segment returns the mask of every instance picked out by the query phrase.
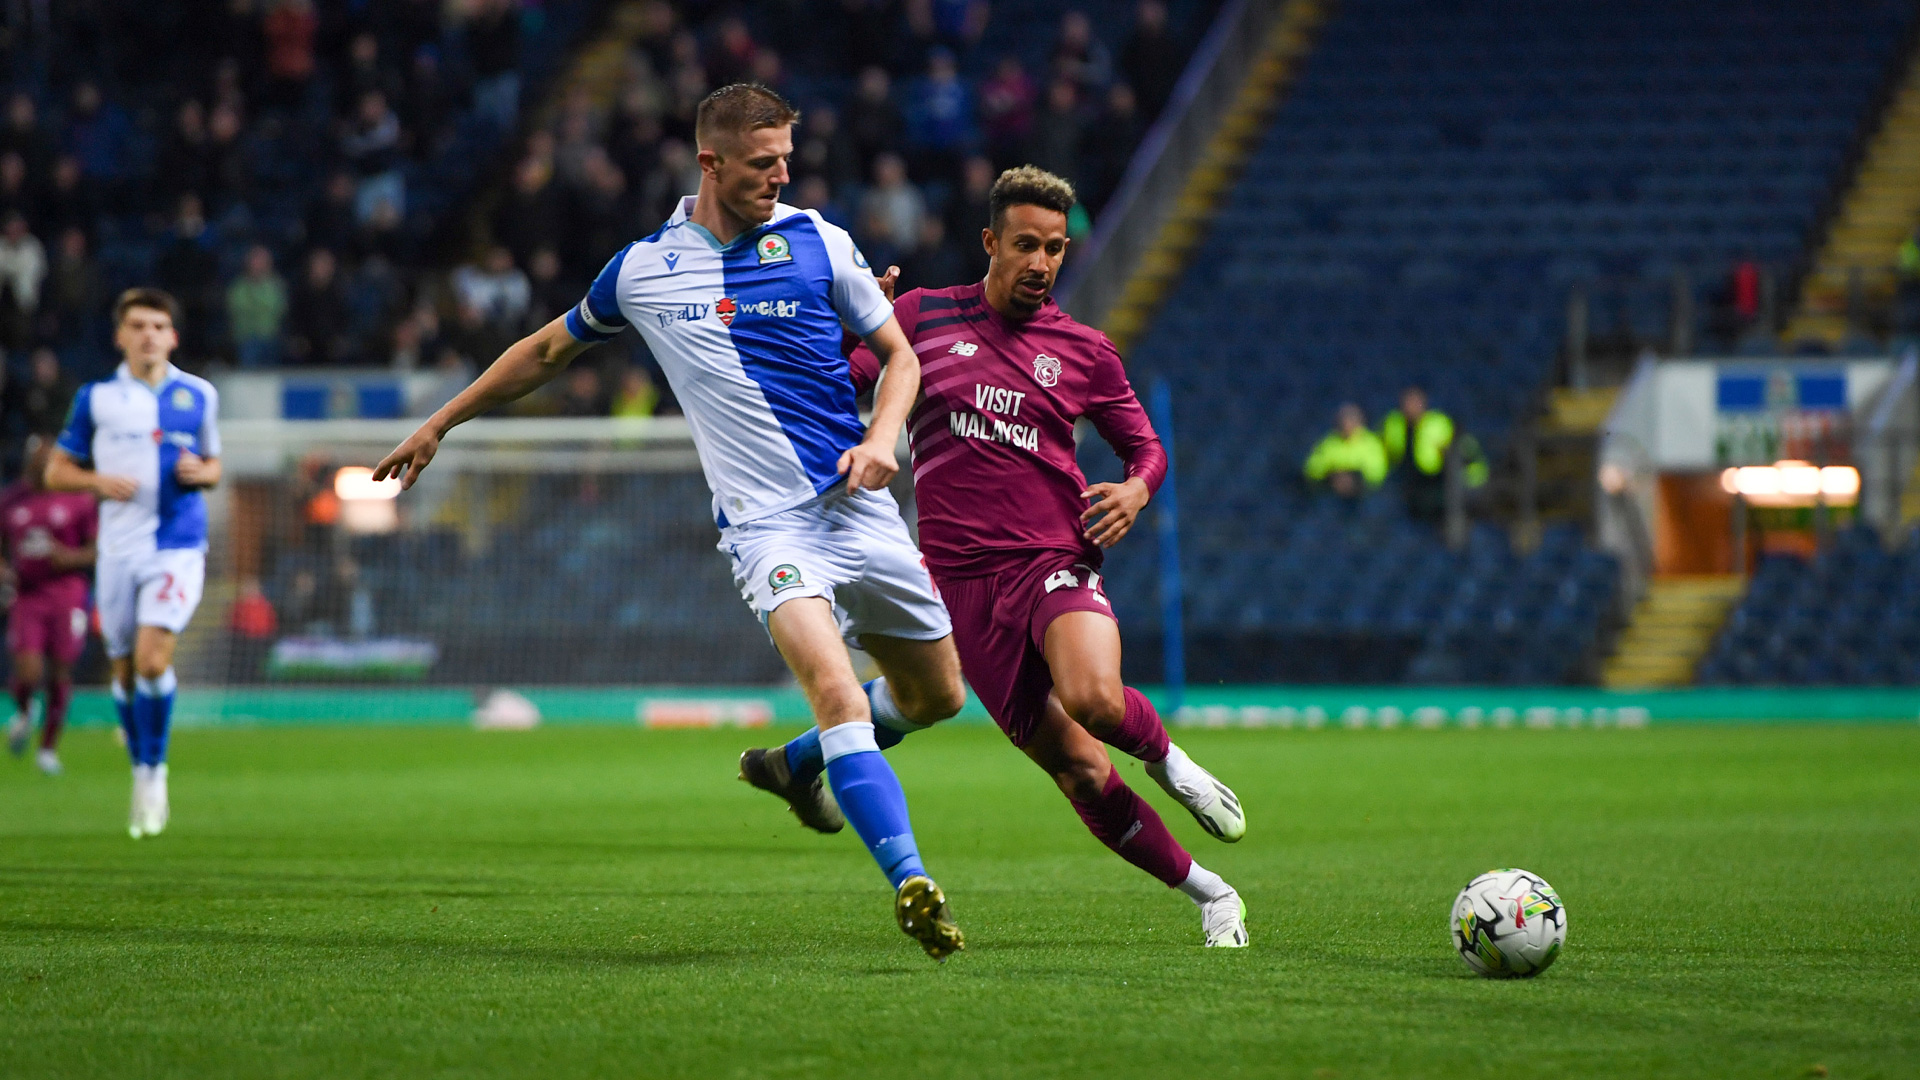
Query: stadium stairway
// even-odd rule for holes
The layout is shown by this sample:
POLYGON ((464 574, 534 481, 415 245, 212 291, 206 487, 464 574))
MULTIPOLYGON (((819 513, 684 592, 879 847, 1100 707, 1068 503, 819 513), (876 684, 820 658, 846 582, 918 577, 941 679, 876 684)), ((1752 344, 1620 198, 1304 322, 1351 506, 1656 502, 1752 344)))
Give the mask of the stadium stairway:
POLYGON ((1252 149, 1265 134, 1267 121, 1312 46, 1314 32, 1327 18, 1331 0, 1288 0, 1271 27, 1263 51, 1238 96, 1191 172, 1172 214, 1161 227, 1156 240, 1130 276, 1120 300, 1103 321, 1103 330, 1123 353, 1140 334, 1184 270, 1196 245, 1204 238, 1217 205, 1233 185, 1252 149))
POLYGON ((1719 629, 1745 592, 1746 579, 1739 575, 1686 575, 1655 578, 1650 584, 1646 595, 1637 607, 1631 625, 1620 635, 1617 651, 1603 667, 1603 684, 1610 689, 1634 689, 1679 686, 1692 683, 1696 665, 1706 655, 1719 629))
POLYGON ((1893 290, 1892 266, 1897 247, 1920 221, 1920 57, 1914 58, 1893 95, 1878 130, 1868 144, 1853 183, 1832 220, 1813 267, 1803 282, 1799 306, 1784 334, 1787 343, 1818 339, 1838 348, 1849 334, 1848 299, 1856 287, 1883 301, 1893 290))

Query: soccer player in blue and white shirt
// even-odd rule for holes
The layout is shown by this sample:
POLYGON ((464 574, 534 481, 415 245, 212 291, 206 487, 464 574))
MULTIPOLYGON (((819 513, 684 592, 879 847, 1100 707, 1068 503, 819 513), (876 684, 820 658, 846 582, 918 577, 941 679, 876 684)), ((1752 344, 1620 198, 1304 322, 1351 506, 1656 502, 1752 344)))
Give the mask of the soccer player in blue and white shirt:
POLYGON ((221 480, 216 390, 209 382, 175 368, 169 358, 178 345, 176 300, 163 291, 138 287, 121 294, 114 307, 115 342, 124 360, 112 377, 81 387, 45 472, 48 489, 91 493, 101 499, 94 597, 112 670, 112 692, 133 765, 133 793, 128 832, 135 838, 159 834, 168 823, 167 748, 176 684, 172 663, 177 636, 187 626, 203 593, 208 515, 202 491, 221 480))
POLYGON ((897 471, 893 447, 919 388, 919 363, 873 274, 846 232, 808 211, 779 203, 798 115, 786 101, 763 87, 733 84, 702 101, 695 122, 702 182, 659 230, 614 255, 577 308, 516 344, 377 466, 375 479, 397 475, 410 487, 450 428, 544 385, 585 349, 631 325, 645 338, 685 410, 713 498, 713 510, 738 586, 799 681, 820 727, 819 748, 838 809, 823 793, 817 773, 796 783, 781 753, 755 750, 742 757, 741 777, 786 799, 805 824, 828 833, 850 820, 895 889, 896 920, 936 960, 963 946, 942 894, 921 863, 899 782, 879 751, 910 731, 957 714, 965 696, 947 612, 885 486, 897 471), (862 428, 840 348, 843 325, 865 341, 885 367, 870 425, 862 428), (885 674, 862 687, 843 642, 858 643, 885 674))

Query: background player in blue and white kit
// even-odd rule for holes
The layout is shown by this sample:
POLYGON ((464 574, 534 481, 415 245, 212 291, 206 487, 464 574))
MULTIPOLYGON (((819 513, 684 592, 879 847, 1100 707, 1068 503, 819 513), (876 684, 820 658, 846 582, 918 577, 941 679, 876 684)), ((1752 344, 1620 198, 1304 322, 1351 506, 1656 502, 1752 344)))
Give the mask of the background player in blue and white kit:
POLYGON ((775 92, 734 84, 704 99, 695 120, 702 182, 658 231, 615 254, 578 307, 515 345, 375 468, 376 479, 398 474, 409 487, 453 426, 524 395, 557 375, 578 353, 632 325, 643 335, 684 407, 713 497, 715 519, 738 585, 805 691, 820 728, 819 747, 838 810, 814 774, 795 784, 781 756, 753 750, 741 761, 742 777, 783 797, 808 824, 834 832, 843 811, 893 885, 898 924, 938 960, 963 946, 943 897, 920 861, 899 782, 879 751, 910 731, 958 713, 965 697, 948 614, 885 486, 897 471, 893 447, 919 387, 919 363, 868 266, 846 233, 813 212, 779 204, 798 114, 775 92), (870 425, 862 427, 840 347, 843 326, 862 338, 885 366, 870 425), (862 687, 843 642, 860 644, 886 675, 862 687))
POLYGON ((205 575, 207 511, 202 491, 221 479, 216 390, 209 382, 174 368, 169 358, 178 345, 178 305, 168 293, 139 287, 122 293, 114 306, 115 343, 125 360, 111 377, 80 388, 45 473, 49 489, 92 493, 101 500, 94 596, 112 672, 112 691, 133 764, 133 793, 128 832, 135 837, 158 835, 168 822, 167 748, 177 680, 172 665, 177 635, 186 628, 201 598, 205 575))

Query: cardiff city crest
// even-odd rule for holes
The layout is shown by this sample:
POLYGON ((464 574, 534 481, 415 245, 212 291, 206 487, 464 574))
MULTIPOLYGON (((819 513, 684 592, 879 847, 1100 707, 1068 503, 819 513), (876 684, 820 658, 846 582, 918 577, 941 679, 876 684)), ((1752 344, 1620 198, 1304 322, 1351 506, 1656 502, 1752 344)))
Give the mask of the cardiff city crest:
POLYGON ((1034 357, 1033 366, 1035 379, 1043 387, 1050 388, 1056 386, 1062 369, 1060 359, 1043 354, 1034 357))

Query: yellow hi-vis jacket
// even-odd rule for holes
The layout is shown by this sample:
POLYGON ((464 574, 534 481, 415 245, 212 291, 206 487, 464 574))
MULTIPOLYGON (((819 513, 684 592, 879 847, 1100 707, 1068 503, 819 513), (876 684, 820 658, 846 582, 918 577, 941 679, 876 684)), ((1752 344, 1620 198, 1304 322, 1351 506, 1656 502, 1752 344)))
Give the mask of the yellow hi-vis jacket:
POLYGON ((1334 473, 1357 472, 1369 486, 1377 486, 1385 480, 1390 467, 1387 451, 1380 438, 1370 430, 1361 427, 1349 439, 1337 431, 1328 433, 1315 447, 1305 463, 1305 476, 1312 481, 1322 481, 1334 473))
MULTIPOLYGON (((1445 455, 1455 438, 1454 423, 1446 413, 1429 409, 1423 413, 1414 426, 1411 443, 1412 463, 1418 471, 1429 476, 1438 476, 1445 467, 1445 455)), ((1397 465, 1408 456, 1409 442, 1406 417, 1397 409, 1389 413, 1382 422, 1381 438, 1392 465, 1397 465)), ((1462 440, 1462 476, 1467 488, 1478 488, 1487 482, 1489 468, 1476 440, 1469 435, 1462 440)))

